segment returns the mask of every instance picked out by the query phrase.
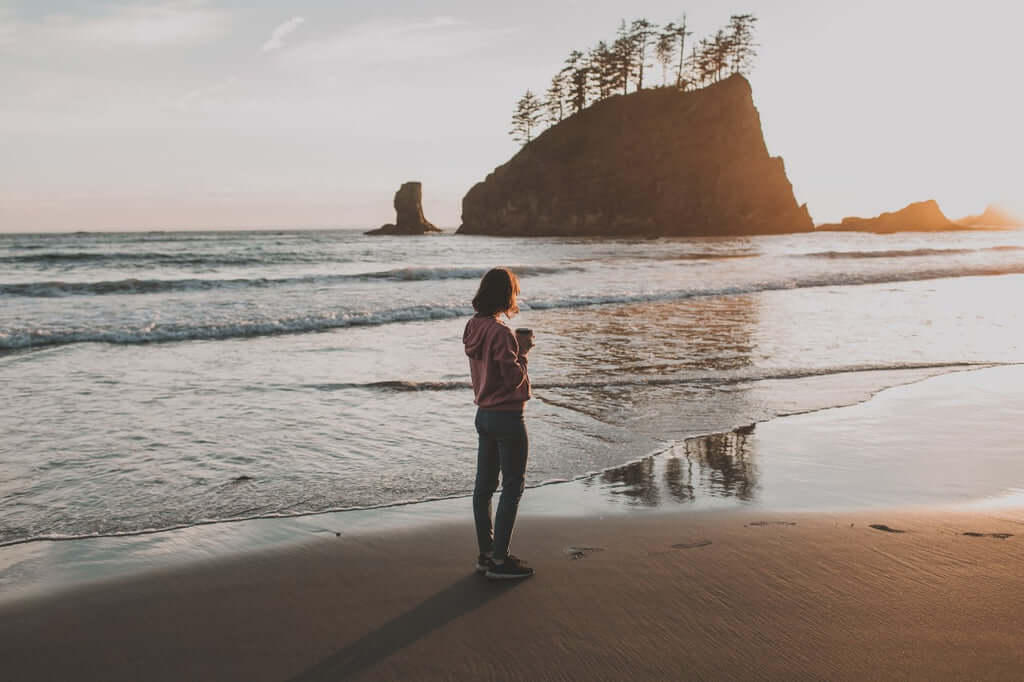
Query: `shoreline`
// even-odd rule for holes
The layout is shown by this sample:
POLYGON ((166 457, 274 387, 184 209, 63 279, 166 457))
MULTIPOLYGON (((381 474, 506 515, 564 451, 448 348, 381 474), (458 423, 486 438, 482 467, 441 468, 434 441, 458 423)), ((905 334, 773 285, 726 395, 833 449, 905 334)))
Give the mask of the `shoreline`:
MULTIPOLYGON (((866 402, 883 392, 897 387, 913 385, 938 376, 996 368, 1024 367, 1024 363, 982 362, 936 363, 893 368, 868 367, 845 369, 825 374, 814 373, 753 378, 738 378, 724 384, 735 384, 814 379, 832 379, 846 375, 873 374, 918 374, 904 380, 894 381, 866 391, 862 394, 844 399, 835 404, 810 407, 782 413, 746 424, 739 424, 728 430, 709 431, 686 436, 683 441, 719 436, 755 427, 759 424, 794 416, 845 408, 866 402)), ((7 548, 32 543, 84 541, 112 538, 128 538, 187 530, 215 524, 232 524, 275 519, 290 519, 356 512, 386 511, 394 508, 471 498, 471 490, 448 495, 390 502, 365 506, 339 507, 315 511, 285 512, 230 518, 201 520, 163 527, 80 535, 41 535, 0 543, 0 552, 7 548)), ((582 481, 662 455, 671 450, 676 441, 667 442, 637 457, 599 469, 562 478, 555 478, 525 485, 527 490, 582 481)), ((544 398, 535 396, 534 401, 547 402, 544 398)))
POLYGON ((0 549, 0 655, 6 673, 18 680, 179 680, 492 679, 1011 679, 1024 670, 1024 650, 1017 643, 1024 621, 1024 491, 1019 449, 1024 401, 1016 397, 1024 366, 1003 366, 936 375, 882 390, 860 403, 773 419, 728 437, 723 450, 710 453, 711 442, 651 457, 594 478, 532 488, 525 498, 512 549, 537 569, 536 577, 498 584, 474 573, 475 537, 466 497, 386 508, 212 524, 141 536, 30 543, 0 549), (962 498, 967 487, 948 487, 991 466, 1002 479, 998 494, 962 498))
MULTIPOLYGON (((361 537, 431 524, 458 523, 468 516, 468 494, 390 504, 371 507, 211 521, 172 528, 69 538, 39 538, 0 546, 0 604, 41 595, 70 586, 82 586, 211 559, 239 557, 266 550, 292 547, 316 537, 361 537)), ((753 426, 733 431, 689 438, 677 444, 669 444, 641 458, 565 480, 546 481, 529 486, 521 512, 522 517, 581 519, 660 514, 728 513, 746 509, 770 513, 859 513, 875 508, 895 508, 901 511, 970 509, 974 499, 948 499, 865 503, 865 500, 821 499, 811 503, 787 502, 784 496, 768 504, 746 499, 743 490, 705 493, 674 500, 658 493, 663 484, 645 479, 665 476, 678 447, 711 439, 751 433, 753 426)), ((779 450, 792 437, 800 438, 801 430, 793 431, 794 418, 824 419, 828 424, 842 426, 860 408, 894 392, 909 391, 927 396, 938 392, 929 382, 964 375, 961 384, 978 384, 982 376, 1020 374, 1024 367, 1010 364, 981 367, 959 367, 936 374, 922 369, 902 383, 888 384, 840 405, 786 414, 756 424, 758 439, 781 429, 762 449, 779 450)), ((710 473, 731 478, 747 475, 740 469, 718 471, 720 463, 710 473)), ((722 453, 718 459, 749 456, 734 450, 722 453)), ((896 418, 885 414, 882 425, 896 418)), ((820 435, 813 442, 824 445, 820 435)), ((756 478, 748 484, 757 488, 756 478)))
POLYGON ((536 577, 510 585, 493 583, 473 573, 473 526, 466 520, 352 537, 311 539, 288 547, 214 559, 0 605, 0 654, 15 679, 178 680, 448 679, 454 677, 545 679, 865 678, 1008 679, 1024 668, 1024 650, 1015 644, 1022 624, 1024 508, 999 511, 879 510, 847 514, 763 512, 755 510, 572 519, 524 517, 516 530, 515 549, 538 569, 536 577), (61 656, 46 655, 56 645, 61 656))

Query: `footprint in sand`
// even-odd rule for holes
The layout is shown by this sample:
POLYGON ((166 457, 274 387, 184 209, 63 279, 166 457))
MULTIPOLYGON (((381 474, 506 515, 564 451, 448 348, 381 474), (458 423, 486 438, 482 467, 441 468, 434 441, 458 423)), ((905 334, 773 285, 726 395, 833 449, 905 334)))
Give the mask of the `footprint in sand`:
POLYGON ((999 539, 1007 539, 1014 536, 1013 534, 1007 533, 989 533, 969 532, 965 532, 961 535, 972 537, 989 537, 999 539))
POLYGON ((699 541, 680 543, 673 544, 670 548, 677 550, 682 550, 691 549, 708 546, 712 544, 712 541, 708 540, 699 540, 699 541))
POLYGON ((756 521, 744 525, 750 528, 750 526, 757 527, 765 527, 773 525, 788 526, 793 526, 797 525, 796 522, 782 521, 756 521))
POLYGON ((900 529, 896 529, 884 524, 870 524, 869 527, 877 530, 886 532, 891 533, 905 533, 906 531, 900 529))
POLYGON ((570 560, 576 560, 584 558, 588 552, 597 552, 604 551, 604 547, 585 547, 569 546, 564 550, 569 556, 570 560))

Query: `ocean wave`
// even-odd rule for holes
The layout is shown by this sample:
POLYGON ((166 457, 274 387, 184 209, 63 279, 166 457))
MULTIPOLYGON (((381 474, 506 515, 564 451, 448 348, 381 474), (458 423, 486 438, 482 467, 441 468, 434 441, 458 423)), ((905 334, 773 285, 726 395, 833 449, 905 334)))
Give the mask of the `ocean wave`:
POLYGON ((845 259, 893 258, 933 256, 938 255, 959 255, 971 253, 980 253, 994 251, 1015 251, 1024 250, 1024 247, 1004 245, 979 249, 953 248, 927 248, 896 250, 850 251, 827 251, 802 254, 795 254, 796 257, 811 258, 845 259))
MULTIPOLYGON (((993 366, 991 362, 952 362, 948 363, 901 363, 842 365, 820 368, 798 368, 754 369, 726 374, 693 372, 671 375, 656 375, 612 376, 598 380, 583 380, 540 382, 532 382, 532 388, 537 391, 567 389, 588 389, 671 386, 680 385, 709 385, 722 386, 770 380, 791 380, 852 373, 887 371, 969 368, 981 368, 993 366)), ((392 380, 368 382, 339 382, 316 384, 301 384, 297 388, 330 392, 336 391, 361 390, 384 393, 435 392, 472 389, 471 383, 466 381, 431 381, 392 380)), ((273 388, 294 390, 297 386, 281 385, 273 388)))
MULTIPOLYGON (((417 281, 443 279, 479 279, 491 268, 484 267, 409 267, 376 272, 363 273, 345 276, 350 278, 367 280, 374 279, 379 279, 399 281, 417 281)), ((572 272, 583 272, 585 268, 578 266, 507 266, 518 275, 524 277, 567 273, 572 272)))
POLYGON ((0 351, 5 351, 82 343, 105 343, 119 345, 137 345, 181 341, 234 339, 276 335, 320 332, 355 326, 373 326, 394 323, 449 319, 473 314, 470 306, 413 306, 405 308, 363 313, 333 313, 272 320, 235 321, 217 324, 192 325, 184 324, 150 324, 141 328, 52 330, 35 329, 0 331, 0 351))
MULTIPOLYGON (((119 280, 88 282, 47 281, 19 283, 0 283, 0 296, 34 297, 39 298, 128 294, 144 294, 168 292, 206 291, 214 289, 268 287, 294 285, 329 285, 352 281, 374 281, 387 280, 400 282, 454 279, 476 279, 486 274, 487 268, 409 267, 382 271, 352 274, 318 275, 284 278, 240 278, 218 279, 191 278, 183 279, 142 279, 130 278, 119 280)), ((582 267, 567 266, 563 267, 523 266, 510 268, 523 277, 584 271, 582 267)))
MULTIPOLYGON (((248 320, 202 325, 176 324, 163 325, 153 324, 140 328, 51 330, 41 329, 11 329, 0 332, 0 351, 88 342, 119 344, 143 344, 191 340, 215 340, 273 335, 318 332, 348 327, 449 319, 473 314, 469 305, 421 305, 394 309, 353 313, 330 313, 271 320, 248 320)), ((866 285, 976 276, 993 276, 1024 273, 1024 264, 1007 267, 976 267, 937 269, 912 272, 865 273, 843 273, 704 289, 673 290, 649 293, 578 296, 540 300, 536 299, 521 303, 524 310, 568 309, 607 305, 658 303, 700 298, 749 294, 807 288, 866 285)))
POLYGON ((192 253, 158 252, 140 252, 49 251, 41 253, 30 253, 0 256, 0 263, 74 266, 79 265, 91 266, 116 265, 120 267, 151 267, 155 265, 196 267, 239 266, 295 263, 351 262, 351 258, 344 258, 322 253, 311 252, 227 253, 205 255, 192 253))
POLYGON ((1001 267, 988 266, 945 268, 914 271, 870 273, 833 273, 806 277, 704 289, 582 297, 569 299, 531 300, 524 308, 539 310, 621 304, 635 304, 669 302, 691 298, 727 296, 786 290, 840 286, 855 286, 977 276, 994 276, 1014 274, 1024 274, 1024 263, 1001 267))
MULTIPOLYGON (((464 381, 425 381, 391 380, 361 383, 355 382, 340 382, 317 384, 303 384, 300 388, 310 389, 322 391, 366 390, 382 392, 393 392, 397 393, 427 391, 436 391, 459 390, 471 388, 471 383, 464 381)), ((293 388, 289 386, 277 388, 293 388)))

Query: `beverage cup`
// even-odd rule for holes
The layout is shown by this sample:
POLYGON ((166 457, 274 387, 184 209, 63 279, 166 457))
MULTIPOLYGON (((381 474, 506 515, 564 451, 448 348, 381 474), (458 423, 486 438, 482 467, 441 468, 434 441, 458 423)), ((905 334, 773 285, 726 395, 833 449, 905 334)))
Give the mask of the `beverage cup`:
POLYGON ((520 341, 520 345, 522 345, 522 339, 528 339, 530 348, 534 345, 534 333, 532 329, 523 327, 515 329, 515 333, 518 341, 520 341))

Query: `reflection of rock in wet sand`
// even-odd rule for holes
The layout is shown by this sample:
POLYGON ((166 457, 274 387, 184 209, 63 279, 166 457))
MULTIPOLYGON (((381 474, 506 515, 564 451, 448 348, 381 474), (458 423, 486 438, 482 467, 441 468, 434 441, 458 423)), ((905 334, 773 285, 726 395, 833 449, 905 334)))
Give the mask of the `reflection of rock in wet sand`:
POLYGON ((665 462, 665 479, 668 492, 676 501, 685 502, 695 499, 695 491, 692 484, 694 463, 687 458, 671 457, 665 462))
POLYGON ((654 475, 655 462, 653 457, 649 457, 640 461, 604 472, 600 478, 603 482, 611 485, 611 491, 615 494, 624 495, 634 502, 650 506, 658 506, 660 499, 660 493, 654 475))
POLYGON ((704 463, 700 468, 703 478, 701 487, 706 487, 712 495, 734 497, 746 501, 752 500, 756 481, 755 474, 751 459, 751 453, 747 445, 747 437, 750 431, 745 429, 746 432, 737 431, 686 440, 685 444, 686 458, 704 463))
POLYGON ((659 456, 650 457, 602 473, 598 482, 605 484, 615 496, 622 496, 631 503, 652 506, 660 505, 664 495, 677 502, 686 503, 692 501, 702 494, 720 497, 734 497, 744 501, 752 501, 756 487, 756 475, 747 439, 753 427, 745 427, 732 432, 689 439, 659 456), (659 478, 664 481, 664 491, 659 483, 659 478))

